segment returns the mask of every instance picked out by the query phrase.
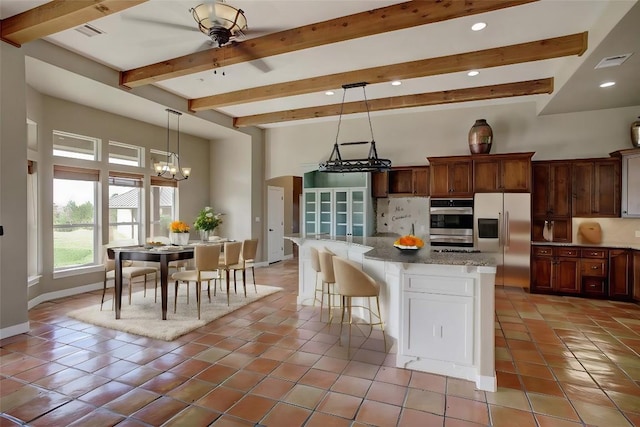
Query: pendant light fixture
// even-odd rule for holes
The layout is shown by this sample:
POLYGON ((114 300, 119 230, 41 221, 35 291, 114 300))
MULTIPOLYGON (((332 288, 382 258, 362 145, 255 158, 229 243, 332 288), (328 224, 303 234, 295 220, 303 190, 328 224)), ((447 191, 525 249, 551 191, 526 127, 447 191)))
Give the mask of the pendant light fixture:
POLYGON ((191 168, 185 167, 181 167, 180 162, 180 135, 179 120, 182 113, 171 109, 166 109, 167 113, 167 146, 166 150, 167 156, 165 162, 158 162, 154 164, 155 171, 157 176, 177 181, 185 180, 189 178, 191 172, 191 168), (176 135, 177 145, 175 153, 170 150, 170 119, 172 115, 177 116, 176 135))
POLYGON ((369 107, 365 91, 366 82, 361 82, 342 85, 343 95, 341 106, 337 132, 333 150, 328 160, 319 164, 318 170, 322 172, 344 173, 355 172, 379 172, 388 171, 391 167, 391 161, 388 159, 380 159, 377 154, 371 121, 369 107), (348 142, 338 143, 338 139, 344 107, 344 102, 347 89, 355 88, 362 87, 364 96, 364 100, 371 134, 371 141, 348 142), (367 158, 353 159, 342 159, 339 149, 339 145, 361 145, 364 144, 370 144, 369 152, 367 158))

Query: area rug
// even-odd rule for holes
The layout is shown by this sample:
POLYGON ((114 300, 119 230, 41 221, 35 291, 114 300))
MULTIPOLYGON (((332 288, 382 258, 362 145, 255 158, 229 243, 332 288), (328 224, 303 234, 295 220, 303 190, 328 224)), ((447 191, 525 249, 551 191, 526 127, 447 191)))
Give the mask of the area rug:
POLYGON ((158 289, 158 302, 154 304, 154 289, 147 290, 147 297, 143 297, 143 291, 133 292, 131 305, 128 304, 128 295, 125 288, 123 293, 121 315, 121 319, 115 320, 115 312, 111 309, 112 305, 111 297, 105 302, 101 312, 99 304, 71 311, 67 315, 80 321, 125 332, 167 341, 171 341, 208 323, 262 298, 281 290, 282 288, 265 285, 257 285, 257 294, 252 284, 248 284, 246 299, 243 292, 242 282, 238 282, 238 294, 231 291, 229 307, 226 292, 218 290, 215 298, 211 289, 212 302, 209 302, 206 291, 206 285, 202 292, 201 313, 201 320, 197 319, 197 307, 195 295, 195 283, 190 285, 190 299, 187 305, 186 288, 185 284, 180 286, 178 293, 177 310, 174 314, 174 289, 172 284, 169 289, 167 320, 161 320, 162 316, 160 297, 160 289, 158 289))

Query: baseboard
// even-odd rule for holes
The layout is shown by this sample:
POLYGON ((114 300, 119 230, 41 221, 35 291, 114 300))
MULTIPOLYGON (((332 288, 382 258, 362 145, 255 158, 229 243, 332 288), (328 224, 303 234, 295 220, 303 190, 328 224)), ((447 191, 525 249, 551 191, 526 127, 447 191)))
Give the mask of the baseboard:
POLYGON ((102 289, 104 285, 102 282, 95 283, 81 286, 58 291, 46 293, 40 295, 28 301, 28 308, 29 310, 44 302, 61 298, 84 293, 102 289))
POLYGON ((2 339, 29 332, 30 328, 29 321, 23 323, 5 328, 0 329, 0 339, 2 339))

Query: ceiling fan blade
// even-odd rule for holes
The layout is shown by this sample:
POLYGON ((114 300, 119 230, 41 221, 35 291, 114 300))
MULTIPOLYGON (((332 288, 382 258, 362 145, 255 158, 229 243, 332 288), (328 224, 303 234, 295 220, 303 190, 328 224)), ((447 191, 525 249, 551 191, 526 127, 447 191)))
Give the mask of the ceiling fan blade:
POLYGON ((181 24, 173 22, 154 19, 141 17, 131 16, 126 15, 122 14, 121 19, 129 21, 133 21, 147 24, 158 25, 171 28, 193 32, 201 32, 193 26, 181 24))
POLYGON ((246 48, 243 44, 236 41, 232 41, 232 45, 237 49, 242 50, 250 59, 249 64, 250 64, 259 70, 265 73, 272 71, 272 69, 262 58, 255 56, 251 50, 246 48))

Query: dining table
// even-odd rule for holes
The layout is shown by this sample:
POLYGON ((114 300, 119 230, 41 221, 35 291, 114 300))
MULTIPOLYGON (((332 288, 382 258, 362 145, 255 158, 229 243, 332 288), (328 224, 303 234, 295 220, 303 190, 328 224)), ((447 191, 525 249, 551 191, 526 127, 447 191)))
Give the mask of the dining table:
POLYGON ((115 283, 114 288, 115 310, 115 318, 120 320, 121 314, 122 280, 122 265, 125 260, 137 261, 158 262, 160 266, 161 300, 162 310, 162 320, 167 320, 168 292, 168 277, 169 263, 173 261, 192 259, 194 256, 194 250, 193 246, 178 246, 174 247, 170 246, 149 248, 142 246, 130 246, 128 247, 116 247, 108 249, 108 256, 114 259, 115 263, 115 283))

